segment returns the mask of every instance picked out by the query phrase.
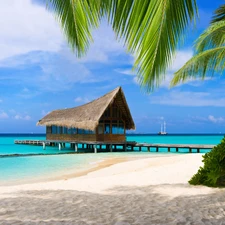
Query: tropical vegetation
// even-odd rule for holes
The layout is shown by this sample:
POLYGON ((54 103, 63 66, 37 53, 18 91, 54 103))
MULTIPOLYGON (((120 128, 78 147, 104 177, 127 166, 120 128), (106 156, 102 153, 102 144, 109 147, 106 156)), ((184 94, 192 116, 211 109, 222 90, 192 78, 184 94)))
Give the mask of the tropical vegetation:
POLYGON ((188 61, 186 63, 181 69, 176 72, 170 86, 174 86, 181 82, 184 82, 188 80, 193 79, 199 78, 204 79, 206 75, 208 76, 212 76, 216 73, 222 74, 225 68, 225 9, 225 5, 223 5, 217 9, 214 16, 208 29, 205 30, 195 42, 195 53, 193 57, 188 61))
POLYGON ((184 38, 186 30, 189 26, 196 18, 198 13, 197 10, 196 0, 107 0, 46 0, 50 9, 54 11, 71 48, 79 58, 87 52, 89 45, 92 40, 92 30, 98 27, 101 21, 106 18, 116 34, 117 40, 122 40, 127 48, 128 52, 135 56, 135 60, 133 69, 137 74, 141 85, 148 91, 152 91, 154 87, 158 86, 164 78, 167 68, 171 65, 173 57, 177 48, 182 42, 184 38))
POLYGON ((214 147, 210 152, 203 155, 203 162, 204 164, 202 168, 201 166, 197 173, 193 176, 189 182, 190 184, 195 185, 204 185, 212 187, 225 187, 225 137, 224 137, 221 142, 221 143, 214 147))

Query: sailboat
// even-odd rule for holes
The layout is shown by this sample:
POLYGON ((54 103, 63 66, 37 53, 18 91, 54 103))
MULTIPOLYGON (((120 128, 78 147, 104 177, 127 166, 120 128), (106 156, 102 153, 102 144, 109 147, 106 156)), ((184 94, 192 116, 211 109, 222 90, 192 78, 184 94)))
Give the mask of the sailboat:
POLYGON ((161 124, 161 131, 157 134, 160 135, 166 135, 167 134, 166 129, 166 123, 165 120, 163 124, 161 124))

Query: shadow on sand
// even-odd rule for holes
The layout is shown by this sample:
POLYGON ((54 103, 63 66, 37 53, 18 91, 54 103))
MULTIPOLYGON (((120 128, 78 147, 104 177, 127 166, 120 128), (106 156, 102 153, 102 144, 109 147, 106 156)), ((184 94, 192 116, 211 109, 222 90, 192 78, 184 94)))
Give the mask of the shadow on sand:
POLYGON ((8 225, 27 224, 31 225, 36 224, 48 224, 56 225, 60 224, 95 225, 152 225, 157 224, 170 225, 175 224, 206 225, 210 224, 221 225, 225 225, 225 190, 216 190, 215 194, 199 195, 185 195, 186 188, 195 190, 198 187, 190 187, 189 185, 180 184, 172 186, 175 188, 183 188, 185 194, 173 198, 163 194, 157 193, 157 188, 167 188, 172 185, 157 185, 142 187, 115 187, 114 189, 108 190, 106 194, 99 194, 95 193, 66 190, 48 191, 30 191, 13 193, 4 197, 0 197, 0 224, 8 225))

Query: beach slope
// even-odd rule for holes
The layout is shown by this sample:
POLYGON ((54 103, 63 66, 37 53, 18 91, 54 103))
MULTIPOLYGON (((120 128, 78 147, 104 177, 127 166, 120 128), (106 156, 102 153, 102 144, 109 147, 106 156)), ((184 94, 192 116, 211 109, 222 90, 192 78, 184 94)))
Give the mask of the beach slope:
POLYGON ((101 224, 124 225, 135 224, 139 225, 160 224, 194 224, 198 225, 203 224, 225 224, 225 193, 223 189, 216 189, 200 186, 189 186, 188 181, 202 164, 202 154, 195 154, 173 155, 168 155, 163 157, 140 159, 118 163, 110 166, 90 173, 84 176, 67 179, 63 179, 55 181, 4 187, 0 187, 0 224, 77 224, 81 225, 92 224, 101 224))

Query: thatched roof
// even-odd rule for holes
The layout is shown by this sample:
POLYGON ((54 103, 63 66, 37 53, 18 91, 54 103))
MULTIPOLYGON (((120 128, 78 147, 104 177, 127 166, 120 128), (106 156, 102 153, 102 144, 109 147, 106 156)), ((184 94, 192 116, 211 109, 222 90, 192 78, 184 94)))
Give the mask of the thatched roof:
POLYGON ((118 106, 122 112, 126 121, 126 129, 130 130, 131 129, 135 129, 135 125, 128 106, 123 92, 121 87, 117 87, 116 89, 95 100, 81 106, 66 109, 56 110, 53 111, 41 119, 37 124, 38 125, 52 126, 53 125, 58 126, 71 127, 75 127, 80 129, 93 130, 98 126, 101 117, 110 104, 116 101, 118 106))

